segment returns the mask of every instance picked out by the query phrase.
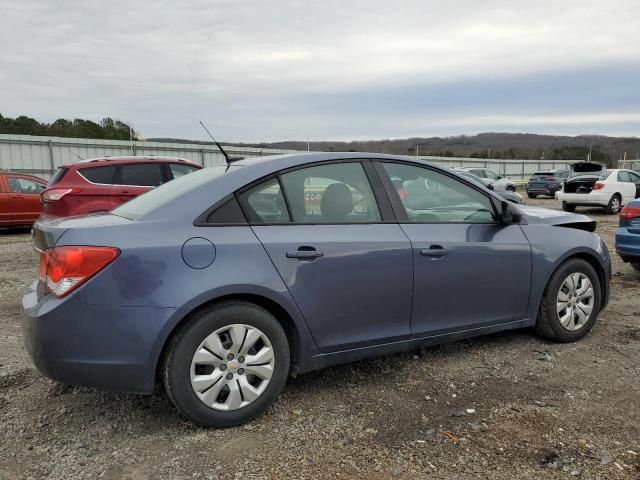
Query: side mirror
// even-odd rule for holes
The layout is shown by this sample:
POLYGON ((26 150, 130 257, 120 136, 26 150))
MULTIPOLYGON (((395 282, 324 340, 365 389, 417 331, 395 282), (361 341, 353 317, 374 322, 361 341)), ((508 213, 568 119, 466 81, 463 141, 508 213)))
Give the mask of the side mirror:
POLYGON ((495 188, 493 184, 488 184, 486 185, 489 190, 494 190, 495 188))
POLYGON ((513 224, 521 222, 521 217, 520 213, 515 210, 510 203, 505 200, 503 200, 500 205, 501 209, 501 214, 500 219, 501 223, 508 224, 513 224))
POLYGON ((497 178, 499 180, 503 178, 502 176, 498 175, 497 178))

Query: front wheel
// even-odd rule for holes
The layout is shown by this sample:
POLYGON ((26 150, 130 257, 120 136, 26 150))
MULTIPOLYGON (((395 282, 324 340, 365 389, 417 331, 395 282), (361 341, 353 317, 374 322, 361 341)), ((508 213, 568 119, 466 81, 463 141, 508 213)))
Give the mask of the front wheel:
POLYGON ((261 307, 248 302, 232 301, 206 308, 193 315, 171 341, 165 359, 163 380, 168 395, 180 412, 200 426, 229 427, 250 421, 261 413, 274 402, 284 386, 288 375, 290 356, 288 340, 282 327, 272 315, 261 307))
POLYGON ((531 193, 527 193, 527 194, 530 199, 534 199, 537 198, 537 194, 531 193))
POLYGON ((631 265, 635 270, 640 272, 640 262, 631 262, 631 265))
POLYGON ((567 202, 563 201, 562 204, 562 209, 567 212, 574 212, 576 207, 575 206, 575 205, 568 204, 567 202))
POLYGON ((598 276, 593 267, 587 262, 581 259, 571 259, 562 264, 551 277, 544 293, 539 310, 536 326, 537 333, 546 339, 562 342, 570 342, 578 340, 587 334, 592 328, 600 311, 601 299, 601 290, 598 276))

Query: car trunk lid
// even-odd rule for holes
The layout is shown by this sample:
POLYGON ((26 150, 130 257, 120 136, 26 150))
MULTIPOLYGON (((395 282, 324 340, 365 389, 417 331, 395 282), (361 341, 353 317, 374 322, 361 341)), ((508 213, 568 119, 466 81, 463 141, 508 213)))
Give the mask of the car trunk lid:
POLYGON ((606 173, 606 169, 603 165, 593 162, 579 162, 571 165, 569 178, 564 185, 564 193, 570 193, 587 194, 592 191, 597 181, 603 178, 606 173))

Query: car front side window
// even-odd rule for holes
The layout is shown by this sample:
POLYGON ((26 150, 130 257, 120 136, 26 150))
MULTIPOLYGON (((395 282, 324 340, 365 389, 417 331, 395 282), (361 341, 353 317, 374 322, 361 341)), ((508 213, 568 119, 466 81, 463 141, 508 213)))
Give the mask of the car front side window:
POLYGON ((384 168, 389 177, 400 179, 393 184, 401 185, 400 189, 396 186, 396 191, 407 215, 409 222, 416 223, 495 223, 496 215, 491 199, 486 195, 457 179, 436 171, 422 167, 399 163, 384 163, 384 168))
POLYGON ((491 170, 486 169, 482 172, 484 172, 484 177, 489 179, 496 180, 500 178, 500 176, 491 170))

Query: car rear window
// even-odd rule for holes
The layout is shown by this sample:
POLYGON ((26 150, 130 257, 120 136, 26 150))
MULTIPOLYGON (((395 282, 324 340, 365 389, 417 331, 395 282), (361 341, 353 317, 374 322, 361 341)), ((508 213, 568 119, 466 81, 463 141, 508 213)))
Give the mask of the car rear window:
POLYGON ((53 185, 60 181, 64 177, 68 170, 68 168, 64 167, 60 167, 49 181, 48 186, 53 185))
POLYGON ((79 173, 89 181, 93 183, 100 184, 112 184, 113 182, 116 169, 116 166, 111 165, 109 166, 104 166, 88 168, 79 169, 79 173))
MULTIPOLYGON (((204 169, 168 182, 133 199, 112 210, 113 214, 134 220, 138 219, 164 207, 171 202, 186 194, 192 190, 205 184, 218 177, 223 175, 231 169, 240 167, 215 166, 204 169)), ((203 210, 211 205, 203 205, 203 210)))

